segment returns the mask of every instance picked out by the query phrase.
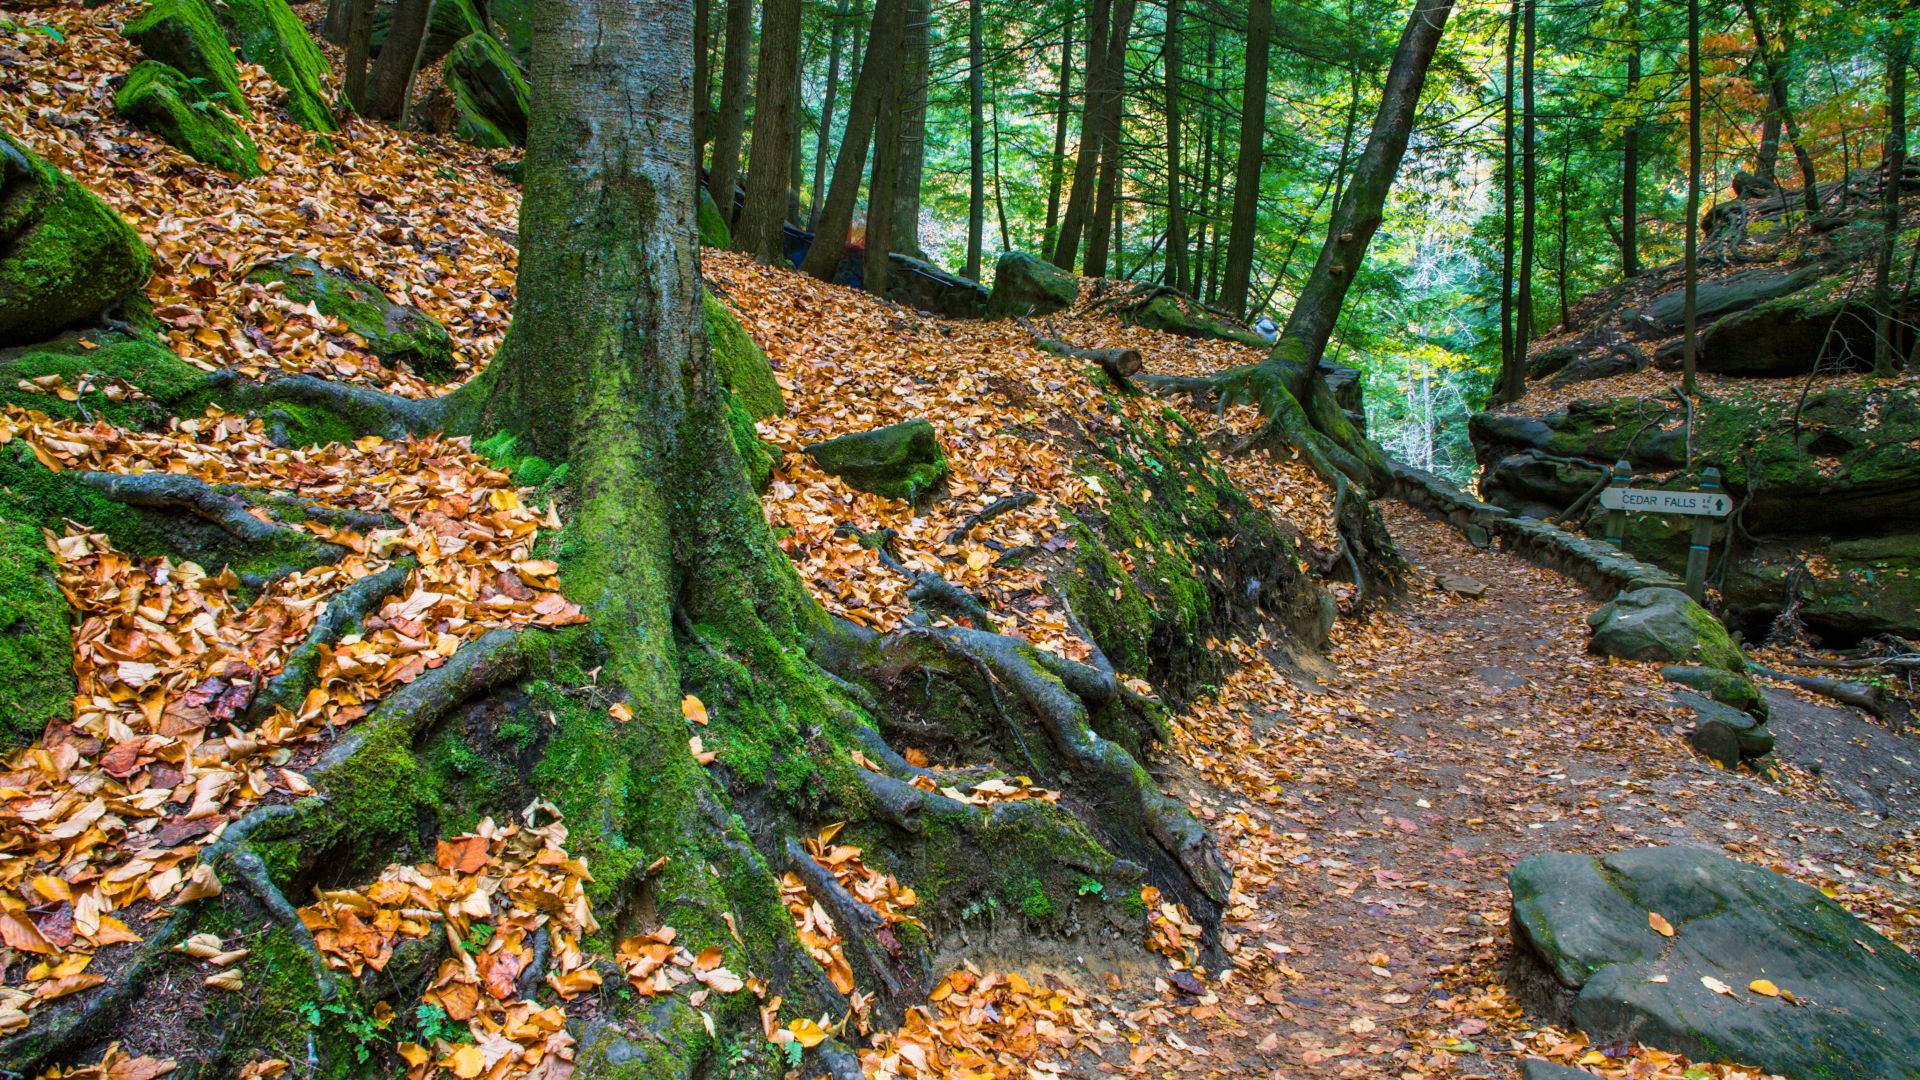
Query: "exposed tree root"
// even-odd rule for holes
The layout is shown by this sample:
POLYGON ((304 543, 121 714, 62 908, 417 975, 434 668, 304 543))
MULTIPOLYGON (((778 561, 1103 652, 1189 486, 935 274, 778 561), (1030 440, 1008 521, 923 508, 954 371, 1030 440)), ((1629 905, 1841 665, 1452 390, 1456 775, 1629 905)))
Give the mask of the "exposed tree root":
POLYGON ((1031 493, 1022 492, 997 499, 980 510, 970 515, 957 527, 948 534, 947 543, 958 544, 968 536, 974 528, 1002 514, 1027 507, 1036 502, 1038 497, 1031 493))
POLYGON ((843 935, 843 948, 858 983, 875 989, 881 1018, 891 1024, 897 1024, 908 1007, 918 1003, 930 989, 932 973, 924 951, 906 949, 890 931, 883 916, 848 892, 828 869, 811 857, 796 839, 789 837, 786 844, 789 866, 804 881, 813 898, 825 908, 843 935))
POLYGON ((448 428, 459 394, 427 399, 410 399, 372 389, 308 375, 281 376, 264 382, 254 382, 229 369, 210 374, 205 386, 224 401, 271 420, 274 405, 281 404, 326 411, 360 433, 398 439, 411 435, 431 434, 448 428))
POLYGON ((336 992, 334 979, 311 934, 293 906, 275 884, 265 864, 255 852, 242 846, 228 857, 237 879, 271 917, 285 929, 311 960, 315 982, 320 989, 322 1000, 330 1000, 336 992))
POLYGON ((280 673, 269 680, 251 704, 246 715, 246 727, 256 726, 277 707, 293 708, 314 688, 322 649, 337 642, 404 586, 416 564, 411 558, 404 558, 383 570, 360 579, 333 597, 316 620, 304 642, 289 654, 280 673))
POLYGON ((1845 705, 1860 709, 1889 725, 1897 733, 1904 733, 1912 717, 1912 711, 1905 703, 1872 685, 1844 680, 1795 674, 1757 665, 1751 665, 1755 672, 1767 678, 1786 683, 1845 705))
POLYGON ((196 478, 185 474, 167 473, 124 474, 97 472, 75 473, 77 479, 116 501, 145 508, 189 513, 218 526, 235 540, 245 544, 278 545, 293 543, 318 542, 299 530, 263 520, 248 512, 248 504, 240 498, 220 492, 196 478))

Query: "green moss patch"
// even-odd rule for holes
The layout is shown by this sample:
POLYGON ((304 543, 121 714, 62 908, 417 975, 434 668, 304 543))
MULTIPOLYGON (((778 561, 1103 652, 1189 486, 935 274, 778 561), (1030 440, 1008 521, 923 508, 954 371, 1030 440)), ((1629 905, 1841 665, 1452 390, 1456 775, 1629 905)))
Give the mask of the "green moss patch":
POLYGON ((0 514, 0 749, 9 750, 32 743, 51 721, 68 719, 75 690, 68 602, 55 583, 55 565, 38 528, 0 514))
POLYGON ((786 406, 783 394, 766 355, 747 333, 725 304, 710 292, 702 292, 703 310, 707 334, 716 369, 722 383, 733 392, 754 419, 786 415, 786 406))
POLYGON ((227 38, 242 58, 265 69, 286 93, 286 110, 300 126, 319 132, 335 131, 337 125, 328 104, 329 65, 286 0, 215 0, 214 12, 227 38))
POLYGON ((912 502, 924 496, 946 478, 949 468, 945 452, 930 422, 918 418, 875 429, 841 436, 805 447, 808 454, 826 471, 865 491, 912 502))
POLYGON ((117 113, 152 132, 196 160, 244 178, 260 175, 259 150, 244 128, 228 115, 215 99, 202 96, 184 73, 164 63, 148 60, 132 69, 114 100, 117 113))
POLYGON ((482 147, 525 146, 527 132, 529 92, 526 81, 498 41, 485 32, 476 32, 458 41, 447 56, 443 79, 456 104, 456 135, 469 142, 482 147))
POLYGON ((219 99, 240 116, 251 116, 251 110, 239 83, 237 65, 221 25, 206 0, 156 0, 122 26, 122 33, 147 56, 181 71, 205 97, 219 99))

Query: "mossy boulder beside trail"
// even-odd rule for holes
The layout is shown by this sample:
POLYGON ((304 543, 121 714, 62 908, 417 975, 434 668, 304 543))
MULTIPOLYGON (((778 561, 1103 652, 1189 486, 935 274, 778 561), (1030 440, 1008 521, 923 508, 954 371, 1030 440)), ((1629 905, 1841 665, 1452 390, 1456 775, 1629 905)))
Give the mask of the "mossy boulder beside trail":
POLYGON ((1715 667, 1680 665, 1669 665, 1661 669, 1661 676, 1669 681, 1696 690, 1717 702, 1749 713, 1763 720, 1767 718, 1769 710, 1765 697, 1751 679, 1742 674, 1715 667))
POLYGON ((986 315, 991 318, 1000 318, 1049 314, 1069 309, 1078 299, 1080 279, 1071 273, 1026 252, 1006 251, 997 260, 993 286, 986 305, 986 315))
POLYGON ((321 314, 344 322, 350 331, 365 341, 369 350, 386 364, 404 364, 427 381, 444 381, 455 374, 451 338, 443 325, 415 306, 392 303, 375 284, 349 272, 329 267, 302 256, 287 256, 256 266, 246 277, 251 282, 284 285, 284 295, 302 303, 311 303, 321 314))
POLYGON ((1599 859, 1578 854, 1545 854, 1520 861, 1510 875, 1516 987, 1522 1002, 1552 1023, 1574 1023, 1594 1044, 1635 1041, 1704 1061, 1733 1061, 1798 1080, 1920 1079, 1920 962, 1811 886, 1708 849, 1676 846, 1623 851, 1599 859), (1674 928, 1670 938, 1652 928, 1650 913, 1674 928))
POLYGON ((525 146, 527 132, 529 95, 526 80, 496 39, 485 33, 474 33, 458 41, 446 58, 443 79, 456 104, 456 133, 464 140, 483 147, 525 146))
POLYGON ((697 225, 700 243, 705 247, 723 249, 731 247, 731 235, 727 221, 703 182, 698 189, 697 214, 697 225))
POLYGON ((192 80, 198 80, 201 94, 223 102, 239 116, 251 116, 251 109, 240 87, 236 62, 223 30, 207 0, 156 0, 122 26, 122 33, 148 57, 176 68, 192 80))
MULTIPOLYGON (((1703 282, 1698 286, 1696 296, 1696 317, 1703 323, 1788 295, 1818 280, 1824 272, 1818 265, 1792 270, 1775 267, 1759 267, 1703 282)), ((1684 289, 1673 289, 1659 295, 1647 306, 1647 315, 1667 329, 1676 330, 1683 326, 1684 289)))
POLYGON ((1729 769, 1748 764, 1758 767, 1774 748, 1775 740, 1765 721, 1743 710, 1697 694, 1683 691, 1675 694, 1675 700, 1691 709, 1697 716, 1692 730, 1687 733, 1688 742, 1702 755, 1729 769))
POLYGON ((763 419, 787 413, 784 396, 766 355, 747 333, 724 303, 710 292, 704 292, 702 297, 705 326, 716 369, 721 382, 735 395, 753 419, 763 419))
POLYGON ((151 256, 136 232, 105 203, 7 135, 0 133, 0 347, 39 340, 65 327, 93 320, 145 282, 151 269, 151 256))
MULTIPOLYGON (((482 32, 487 28, 471 0, 435 0, 421 59, 423 69, 447 55, 458 41, 473 33, 482 32)), ((375 56, 383 49, 390 30, 397 3, 383 3, 376 8, 370 44, 375 56)))
POLYGON ((945 452, 931 423, 918 418, 883 427, 846 435, 807 446, 804 450, 826 471, 843 479, 851 486, 874 493, 913 502, 926 495, 948 475, 948 464, 945 452))
POLYGON ((153 132, 194 159, 243 178, 260 176, 259 150, 245 129, 235 121, 215 99, 202 97, 187 76, 174 67, 149 59, 133 68, 115 97, 116 111, 134 123, 153 132))
POLYGON ((40 735, 50 721, 68 719, 75 688, 68 602, 55 583, 54 564, 37 527, 14 519, 7 513, 12 497, 0 493, 0 752, 29 744, 40 735))
POLYGON ((1615 657, 1713 667, 1732 673, 1744 673, 1747 660, 1712 614, 1677 589, 1652 587, 1625 592, 1587 617, 1592 636, 1590 644, 1592 651, 1615 657))
POLYGON ((1180 336, 1230 341, 1262 349, 1270 348, 1273 343, 1254 331, 1213 313, 1179 296, 1171 294, 1161 294, 1135 309, 1130 316, 1132 322, 1140 326, 1180 336))
POLYGON ((330 95, 327 80, 331 68, 286 0, 214 0, 213 10, 226 37, 242 58, 265 69, 286 93, 286 110, 296 123, 312 131, 330 132, 337 126, 328 103, 330 95))
POLYGON ((985 313, 990 293, 977 282, 944 270, 926 260, 895 252, 890 255, 891 269, 887 289, 887 298, 926 313, 947 318, 979 318, 985 313))

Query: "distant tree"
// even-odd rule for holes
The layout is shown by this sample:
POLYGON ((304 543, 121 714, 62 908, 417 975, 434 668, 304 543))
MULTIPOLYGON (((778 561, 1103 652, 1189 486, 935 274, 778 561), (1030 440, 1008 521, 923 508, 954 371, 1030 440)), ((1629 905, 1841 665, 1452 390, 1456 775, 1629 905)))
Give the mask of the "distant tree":
POLYGON ((969 156, 969 187, 966 254, 962 275, 977 281, 981 275, 985 206, 985 89, 984 14, 981 0, 968 0, 968 80, 969 119, 968 130, 969 156))
POLYGON ((1266 127, 1265 114, 1268 79, 1268 59, 1272 25, 1272 0, 1248 0, 1246 71, 1241 107, 1239 145, 1232 214, 1225 264, 1225 274, 1218 300, 1221 307, 1238 317, 1246 312, 1256 241, 1257 218, 1266 127))
POLYGON ((1906 79, 1911 50, 1911 37, 1903 21, 1896 18, 1891 29, 1886 64, 1888 130, 1882 160, 1882 235, 1878 250, 1875 283, 1877 317, 1874 370, 1877 375, 1890 376, 1896 372, 1898 354, 1894 343, 1898 325, 1891 269, 1900 234, 1901 204, 1900 191, 1906 171, 1906 79))
POLYGON ((1640 179, 1641 104, 1640 99, 1642 53, 1640 24, 1641 0, 1627 0, 1625 25, 1622 29, 1626 39, 1627 56, 1625 62, 1626 79, 1625 90, 1631 113, 1622 136, 1622 170, 1620 190, 1621 211, 1619 245, 1622 276, 1630 278, 1640 273, 1638 236, 1639 230, 1638 199, 1640 179))
POLYGON ((1165 31, 1162 59, 1164 74, 1164 104, 1166 140, 1166 178, 1167 200, 1166 257, 1164 281, 1182 292, 1191 291, 1182 183, 1181 104, 1181 0, 1165 0, 1165 31))
POLYGON ((744 199, 732 246, 770 265, 785 265, 782 225, 788 218, 796 134, 794 122, 799 112, 798 88, 801 36, 801 0, 763 0, 751 146, 744 199))
POLYGON ((814 151, 814 168, 807 225, 810 230, 817 227, 824 199, 830 138, 839 90, 842 58, 848 19, 851 13, 849 0, 840 0, 831 18, 827 74, 814 151))
POLYGON ((1106 84, 1105 66, 1108 52, 1113 0, 1091 0, 1085 49, 1086 61, 1080 137, 1067 197, 1051 261, 1063 269, 1072 269, 1076 264, 1083 232, 1092 208, 1093 192, 1099 160, 1102 102, 1106 84))
POLYGON ((1058 67, 1053 148, 1048 170, 1049 179, 1043 250, 1049 254, 1053 251, 1057 235, 1064 168, 1065 149, 1072 95, 1071 88, 1073 68, 1072 57, 1077 10, 1071 7, 1063 20, 1062 41, 1058 67))
POLYGON ((1789 102, 1788 79, 1790 69, 1791 35, 1783 18, 1783 30, 1778 48, 1771 46, 1756 0, 1740 0, 1748 19, 1755 44, 1756 59, 1764 78, 1770 113, 1782 124, 1792 145, 1802 179, 1802 200, 1808 216, 1817 216, 1820 212, 1817 178, 1810 152, 1804 141, 1796 115, 1789 102))
POLYGON ((907 0, 900 77, 900 101, 901 157, 895 194, 891 202, 894 209, 891 234, 894 250, 916 256, 923 254, 920 234, 926 152, 927 115, 929 102, 930 47, 932 17, 930 0, 907 0))
POLYGON ((708 189, 724 216, 731 222, 733 218, 749 90, 748 54, 751 47, 753 0, 727 0, 720 106, 715 122, 712 157, 708 175, 708 189))
POLYGON ((1699 0, 1687 0, 1687 117, 1688 167, 1684 248, 1683 314, 1684 328, 1682 393, 1691 396, 1697 393, 1698 312, 1697 307, 1699 209, 1701 193, 1701 77, 1699 0))
POLYGON ((396 0, 387 35, 373 68, 366 94, 364 114, 379 119, 398 120, 408 103, 409 93, 429 27, 434 0, 396 0))
POLYGON ((877 0, 865 52, 855 83, 843 135, 816 230, 801 269, 822 280, 831 280, 839 270, 850 240, 853 218, 882 100, 891 90, 893 66, 897 65, 904 33, 905 0, 877 0))

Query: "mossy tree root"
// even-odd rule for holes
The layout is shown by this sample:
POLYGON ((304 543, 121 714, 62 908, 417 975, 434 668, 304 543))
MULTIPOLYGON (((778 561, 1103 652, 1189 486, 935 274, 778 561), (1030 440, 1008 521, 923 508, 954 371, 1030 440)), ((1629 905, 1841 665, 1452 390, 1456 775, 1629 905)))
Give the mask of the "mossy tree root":
POLYGON ((276 404, 323 411, 353 433, 394 439, 431 434, 447 429, 457 410, 455 402, 467 400, 460 392, 438 398, 412 399, 364 387, 304 374, 278 377, 262 382, 250 381, 231 369, 210 374, 204 386, 217 399, 234 407, 269 418, 276 404))
POLYGON ((299 704, 316 685, 321 652, 361 625, 366 617, 403 588, 417 563, 412 558, 403 558, 385 569, 361 578, 334 596, 316 619, 305 640, 289 654, 280 672, 268 681, 250 705, 245 718, 245 727, 254 728, 277 707, 293 708, 299 704))
MULTIPOLYGON (((76 478, 109 498, 131 506, 188 513, 214 524, 243 544, 270 546, 290 546, 321 542, 302 531, 263 520, 248 512, 248 504, 238 497, 221 492, 193 476, 171 473, 122 474, 99 472, 79 472, 76 478)), ((336 546, 335 560, 345 552, 336 546)))
POLYGON ((828 869, 810 856, 796 839, 789 837, 786 845, 789 866, 805 883, 811 895, 825 908, 844 937, 843 950, 859 984, 875 990, 878 1018, 889 1024, 899 1024, 907 1008, 920 1002, 931 988, 932 972, 926 952, 905 947, 893 934, 882 916, 843 887, 828 869))

